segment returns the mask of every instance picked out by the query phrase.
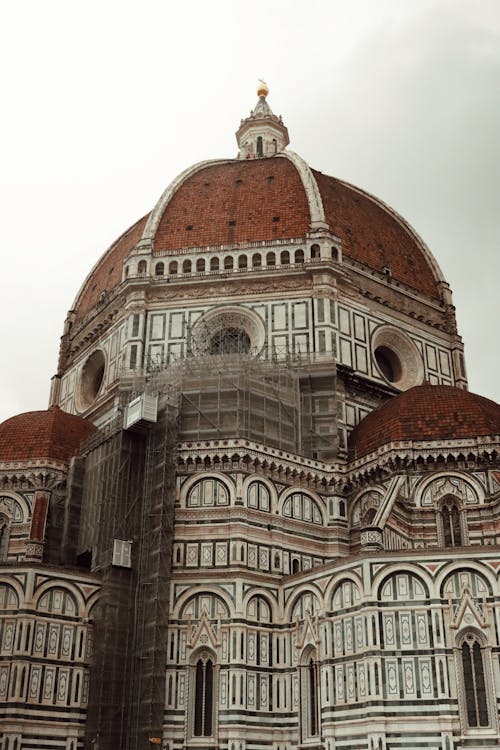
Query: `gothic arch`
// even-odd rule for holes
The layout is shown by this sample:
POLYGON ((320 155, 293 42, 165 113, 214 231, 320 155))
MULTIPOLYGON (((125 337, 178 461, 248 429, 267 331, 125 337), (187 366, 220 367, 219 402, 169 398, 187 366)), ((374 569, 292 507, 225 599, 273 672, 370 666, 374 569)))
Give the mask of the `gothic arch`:
MULTIPOLYGON (((493 574, 487 567, 467 559, 462 566, 458 566, 456 561, 447 566, 441 570, 436 578, 436 591, 439 592, 439 598, 448 600, 445 590, 447 584, 452 577, 464 574, 464 579, 463 583, 466 587, 466 576, 474 575, 484 583, 485 591, 484 596, 491 596, 496 587, 496 582, 493 574)), ((462 597, 462 592, 460 591, 455 594, 457 599, 462 597)), ((478 595, 471 591, 472 597, 483 595, 483 590, 478 595)))
POLYGON ((20 494, 12 492, 13 491, 0 490, 0 513, 4 513, 10 517, 10 523, 27 523, 31 516, 32 510, 24 497, 20 494), (19 507, 20 512, 22 516, 22 520, 16 520, 15 516, 11 512, 1 500, 4 497, 10 500, 19 507))
POLYGON ((376 597, 380 601, 385 585, 392 579, 397 579, 397 577, 406 575, 415 579, 423 588, 423 597, 415 597, 415 600, 429 599, 432 591, 432 582, 428 575, 420 568, 406 564, 404 567, 391 566, 390 570, 384 569, 377 575, 374 578, 372 582, 371 595, 376 597))
POLYGON ((300 675, 300 686, 301 704, 300 719, 302 739, 305 740, 318 736, 320 732, 321 713, 320 708, 320 678, 318 664, 318 655, 317 648, 309 643, 302 649, 298 662, 298 667, 300 675))
POLYGON ((62 590, 73 598, 75 605, 75 617, 82 617, 85 610, 85 604, 81 592, 77 587, 77 586, 66 580, 51 580, 43 583, 34 593, 33 598, 34 606, 38 609, 41 598, 52 589, 62 590))
POLYGON ((185 481, 182 486, 180 492, 180 502, 182 507, 187 507, 187 501, 190 493, 194 486, 199 482, 206 479, 216 480, 222 483, 228 491, 229 497, 228 505, 234 505, 235 499, 235 485, 227 476, 221 473, 211 471, 213 472, 201 472, 197 473, 185 481))
POLYGON ((284 517, 284 511, 285 505, 290 497, 295 494, 299 494, 309 498, 318 511, 321 519, 321 523, 317 525, 326 526, 327 524, 327 511, 325 501, 316 493, 308 489, 306 490, 300 487, 293 487, 286 490, 279 499, 278 508, 278 512, 280 516, 284 517))
POLYGON ((25 598, 24 592, 22 587, 18 581, 4 577, 0 577, 0 587, 5 586, 6 590, 12 590, 16 596, 17 601, 14 608, 18 609, 22 608, 24 604, 25 598))
POLYGON ((465 732, 469 730, 483 731, 489 728, 496 730, 498 724, 494 680, 491 661, 491 648, 484 633, 476 628, 469 627, 457 633, 454 647, 455 665, 458 680, 458 696, 461 722, 465 732))
POLYGON ((273 623, 277 622, 280 618, 279 604, 274 596, 267 589, 261 588, 252 588, 243 596, 242 603, 242 610, 246 616, 248 605, 251 599, 257 596, 263 598, 269 606, 273 623))
POLYGON ((362 518, 363 506, 368 505, 371 507, 380 507, 386 489, 378 485, 369 488, 365 488, 358 493, 357 494, 351 504, 348 513, 348 521, 350 527, 362 525, 362 518), (373 502, 369 502, 370 498, 373 502))
MULTIPOLYGON (((328 585, 324 593, 325 605, 328 610, 333 610, 333 604, 334 598, 339 588, 345 583, 349 583, 356 588, 359 594, 359 603, 363 598, 363 585, 362 580, 351 572, 346 573, 344 572, 333 579, 328 585)), ((351 606, 355 606, 354 600, 351 606)))
POLYGON ((467 518, 467 507, 465 503, 462 499, 451 494, 446 494, 435 503, 437 527, 437 541, 439 546, 448 548, 468 545, 469 541, 467 518))
MULTIPOLYGON (((430 474, 422 479, 416 486, 414 492, 415 507, 431 507, 433 503, 425 497, 428 490, 433 483, 441 481, 445 483, 447 479, 458 480, 468 486, 471 492, 475 494, 478 504, 484 503, 485 493, 485 489, 477 479, 471 475, 455 471, 443 471, 430 474)), ((452 490, 448 491, 445 489, 442 495, 438 494, 437 501, 446 494, 455 494, 452 490)), ((460 497, 460 491, 456 494, 462 501, 467 506, 466 497, 460 497)), ((475 503, 468 503, 469 506, 475 503)))
POLYGON ((260 482, 266 486, 270 495, 270 513, 274 514, 278 512, 279 499, 277 490, 274 484, 266 477, 253 474, 248 476, 243 480, 242 487, 242 494, 245 499, 245 505, 248 505, 247 494, 248 496, 248 490, 251 484, 256 482, 260 482))
POLYGON ((228 615, 228 619, 232 617, 234 613, 234 602, 225 591, 217 587, 204 586, 200 586, 196 588, 190 587, 179 596, 172 611, 171 616, 176 619, 183 619, 183 612, 190 600, 200 595, 213 596, 221 600, 227 609, 228 615))
POLYGON ((194 650, 190 657, 189 664, 189 689, 188 736, 192 738, 199 738, 197 742, 204 738, 210 742, 217 734, 218 675, 218 663, 217 656, 211 648, 203 646, 194 650))
POLYGON ((284 618, 285 622, 292 622, 293 611, 301 599, 308 595, 313 597, 317 604, 316 612, 311 612, 312 616, 321 612, 324 611, 324 606, 323 595, 319 588, 314 584, 308 581, 308 583, 295 590, 294 594, 291 596, 284 609, 284 618))

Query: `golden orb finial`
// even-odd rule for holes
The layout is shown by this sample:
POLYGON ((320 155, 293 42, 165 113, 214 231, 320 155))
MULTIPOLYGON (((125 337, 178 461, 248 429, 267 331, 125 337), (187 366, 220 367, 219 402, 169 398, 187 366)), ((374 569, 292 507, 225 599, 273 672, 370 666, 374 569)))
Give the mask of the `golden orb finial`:
POLYGON ((263 79, 259 79, 259 85, 257 91, 258 96, 261 97, 265 97, 267 96, 269 92, 269 88, 263 79))

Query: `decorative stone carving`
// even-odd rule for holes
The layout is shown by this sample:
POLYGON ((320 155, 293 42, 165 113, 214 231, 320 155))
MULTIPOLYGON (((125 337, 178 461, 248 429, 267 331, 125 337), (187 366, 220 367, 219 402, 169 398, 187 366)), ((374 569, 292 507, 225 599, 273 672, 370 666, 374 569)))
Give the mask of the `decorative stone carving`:
POLYGON ((360 539, 362 548, 366 550, 380 550, 384 548, 382 531, 379 527, 369 526, 361 529, 360 539))

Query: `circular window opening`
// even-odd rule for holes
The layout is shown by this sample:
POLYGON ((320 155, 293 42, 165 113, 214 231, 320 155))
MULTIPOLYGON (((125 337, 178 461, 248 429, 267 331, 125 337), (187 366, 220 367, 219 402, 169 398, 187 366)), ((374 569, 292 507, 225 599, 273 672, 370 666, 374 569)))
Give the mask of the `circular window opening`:
POLYGON ((89 356, 82 368, 80 383, 80 407, 87 408, 93 403, 97 396, 101 387, 104 378, 105 364, 105 359, 104 354, 101 350, 97 350, 89 356))
POLYGON ((398 356, 393 350, 385 346, 380 346, 375 349, 375 358, 378 366, 384 376, 389 382, 394 383, 399 382, 402 376, 402 366, 398 356))
POLYGON ((390 325, 383 325, 375 331, 372 340, 372 353, 374 365, 385 381, 402 391, 410 388, 421 383, 424 376, 423 360, 420 352, 415 344, 406 333, 390 325))
POLYGON ((210 354, 214 355, 235 354, 249 354, 251 345, 250 339, 245 330, 239 328, 229 327, 218 331, 211 337, 210 344, 210 354))

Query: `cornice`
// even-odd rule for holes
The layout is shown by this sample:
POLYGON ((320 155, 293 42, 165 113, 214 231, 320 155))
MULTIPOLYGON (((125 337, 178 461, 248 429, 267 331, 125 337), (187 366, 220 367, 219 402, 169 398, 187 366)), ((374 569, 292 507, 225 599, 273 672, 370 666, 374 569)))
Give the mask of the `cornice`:
POLYGON ((179 471, 200 470, 250 471, 270 477, 276 480, 313 487, 319 492, 349 492, 351 487, 373 482, 375 478, 385 477, 408 470, 428 471, 430 466, 445 463, 448 469, 463 468, 463 463, 483 468, 485 463, 500 462, 500 436, 454 440, 412 441, 391 442, 371 454, 360 458, 328 464, 245 440, 217 440, 180 443, 178 447, 179 471))

